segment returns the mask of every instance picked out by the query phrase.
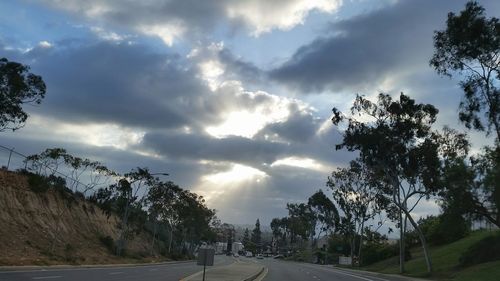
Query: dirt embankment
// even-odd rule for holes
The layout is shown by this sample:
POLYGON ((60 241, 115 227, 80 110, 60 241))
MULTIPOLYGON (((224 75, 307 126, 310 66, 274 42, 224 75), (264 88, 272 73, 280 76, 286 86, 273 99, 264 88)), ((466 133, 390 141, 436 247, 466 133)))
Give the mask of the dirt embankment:
POLYGON ((150 254, 149 246, 151 238, 144 232, 134 237, 132 241, 127 242, 127 252, 130 258, 119 258, 113 255, 102 241, 102 237, 109 236, 116 239, 118 235, 118 218, 113 215, 108 218, 98 207, 82 199, 78 199, 70 205, 57 191, 52 190, 42 193, 36 193, 30 190, 27 178, 16 173, 0 170, 0 265, 38 265, 75 263, 76 264, 91 264, 118 263, 136 261, 131 256, 144 260, 153 259, 146 257, 150 254))

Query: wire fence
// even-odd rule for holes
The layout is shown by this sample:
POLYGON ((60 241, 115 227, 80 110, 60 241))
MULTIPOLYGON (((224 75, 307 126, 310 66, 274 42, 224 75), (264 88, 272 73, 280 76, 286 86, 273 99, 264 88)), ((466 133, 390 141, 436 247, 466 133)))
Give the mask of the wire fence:
POLYGON ((42 162, 32 159, 28 159, 28 156, 16 151, 15 148, 10 148, 6 146, 0 145, 0 166, 2 169, 10 171, 27 170, 29 171, 32 165, 29 165, 29 162, 35 163, 39 167, 43 167, 45 171, 50 171, 50 174, 60 177, 66 180, 66 184, 74 191, 81 191, 85 192, 94 188, 98 185, 95 184, 82 182, 80 179, 85 178, 89 178, 89 174, 82 176, 81 173, 79 179, 72 177, 70 172, 64 172, 57 170, 50 166, 42 162))

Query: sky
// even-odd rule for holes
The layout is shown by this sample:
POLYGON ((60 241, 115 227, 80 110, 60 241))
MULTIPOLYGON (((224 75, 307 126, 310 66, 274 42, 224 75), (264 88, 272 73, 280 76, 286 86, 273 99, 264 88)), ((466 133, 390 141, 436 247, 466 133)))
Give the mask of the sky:
MULTIPOLYGON (((331 194, 325 185, 328 176, 335 168, 344 166, 356 155, 334 149, 341 139, 341 134, 330 121, 332 107, 347 111, 357 93, 372 98, 382 92, 396 97, 402 92, 422 103, 431 103, 440 110, 436 130, 446 125, 464 132, 464 127, 458 120, 457 110, 462 95, 457 79, 439 77, 429 65, 433 50, 432 39, 434 31, 444 29, 447 13, 463 10, 466 0, 239 0, 142 0, 2 0, 0 4, 0 57, 30 65, 32 72, 42 76, 47 85, 47 94, 41 105, 24 107, 31 114, 25 127, 15 132, 1 132, 0 144, 27 155, 41 152, 44 148, 63 147, 74 155, 99 161, 122 174, 136 167, 148 167, 153 172, 166 172, 174 182, 205 197, 208 206, 217 210, 218 217, 226 223, 253 224, 258 217, 263 225, 268 225, 272 218, 286 216, 286 202, 303 202, 319 188, 331 194)), ((417 217, 438 212, 436 201, 423 202, 414 212, 417 217)), ((500 2, 479 1, 486 9, 488 16, 500 16, 500 2)), ((476 150, 487 141, 482 134, 470 132, 476 150)))

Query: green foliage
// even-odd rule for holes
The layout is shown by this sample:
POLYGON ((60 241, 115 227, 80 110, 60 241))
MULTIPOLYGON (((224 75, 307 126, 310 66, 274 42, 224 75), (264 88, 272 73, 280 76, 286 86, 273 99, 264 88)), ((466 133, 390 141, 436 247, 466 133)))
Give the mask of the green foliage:
MULTIPOLYGON (((388 244, 383 244, 369 243, 363 247, 363 252, 364 250, 362 261, 362 265, 365 266, 384 260, 391 257, 399 255, 399 249, 397 244, 390 245, 388 244)), ((407 247, 407 252, 405 256, 407 258, 411 258, 411 254, 407 247)))
POLYGON ((464 92, 464 99, 460 105, 459 118, 467 127, 485 131, 484 119, 479 115, 483 111, 487 121, 488 133, 493 129, 496 134, 496 139, 500 142, 500 93, 497 87, 500 77, 500 65, 499 61, 500 43, 500 24, 498 18, 486 18, 484 8, 474 1, 469 1, 459 15, 449 12, 445 30, 435 32, 434 41, 435 52, 430 62, 439 74, 450 76, 454 71, 465 76, 460 84, 464 92))
POLYGON ((38 193, 43 193, 47 192, 50 188, 51 187, 46 178, 46 177, 36 174, 31 173, 27 173, 28 179, 28 183, 29 187, 33 192, 38 193))
POLYGON ((319 190, 311 196, 308 200, 308 204, 315 217, 315 221, 320 224, 318 236, 323 233, 329 234, 333 230, 338 226, 339 222, 339 214, 337 209, 333 202, 324 194, 322 190, 319 190))
POLYGON ((469 232, 470 227, 468 223, 461 214, 448 211, 446 211, 438 216, 429 216, 423 219, 419 220, 419 224, 425 236, 427 241, 431 244, 436 245, 441 245, 450 243, 458 240, 466 236, 469 232))
POLYGON ((31 67, 19 63, 10 61, 5 58, 0 58, 0 132, 6 130, 16 130, 22 127, 26 121, 29 115, 21 108, 25 104, 40 104, 46 93, 46 86, 41 77, 29 72, 31 67))
POLYGON ((479 241, 468 248, 460 257, 460 265, 464 267, 487 262, 493 261, 500 260, 500 234, 496 234, 485 238, 479 241))

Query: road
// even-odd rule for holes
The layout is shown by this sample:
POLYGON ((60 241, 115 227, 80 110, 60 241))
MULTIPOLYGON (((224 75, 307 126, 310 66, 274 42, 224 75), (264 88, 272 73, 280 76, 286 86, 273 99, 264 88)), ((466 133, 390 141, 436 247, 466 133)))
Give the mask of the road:
MULTIPOLYGON (((150 265, 127 267, 106 267, 84 268, 71 268, 61 269, 39 270, 13 271, 0 271, 0 281, 31 281, 35 280, 60 281, 120 281, 124 280, 151 281, 179 280, 202 270, 202 266, 197 266, 195 262, 190 262, 186 263, 169 264, 155 265, 150 265)), ((235 260, 231 257, 221 256, 216 256, 215 265, 219 266, 231 264, 235 260)))
POLYGON ((367 273, 333 268, 332 266, 324 266, 305 263, 290 262, 268 258, 263 258, 265 259, 255 261, 265 265, 268 269, 268 274, 261 280, 266 281, 279 281, 283 280, 290 281, 305 281, 309 280, 316 281, 324 280, 333 281, 396 281, 409 280, 401 277, 367 273))

